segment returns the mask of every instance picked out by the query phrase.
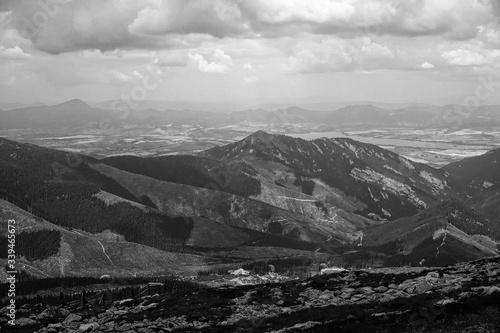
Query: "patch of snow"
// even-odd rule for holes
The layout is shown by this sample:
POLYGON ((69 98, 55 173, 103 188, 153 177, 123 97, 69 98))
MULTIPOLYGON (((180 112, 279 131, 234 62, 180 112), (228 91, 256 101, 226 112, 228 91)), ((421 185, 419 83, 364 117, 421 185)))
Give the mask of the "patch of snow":
POLYGON ((427 204, 421 200, 411 188, 411 187, 406 184, 385 176, 373 170, 369 169, 363 169, 353 168, 350 173, 352 177, 359 180, 380 185, 385 189, 399 196, 405 196, 412 202, 417 205, 421 207, 427 207, 427 204))
POLYGON ((376 202, 380 201, 374 197, 372 192, 370 188, 368 188, 370 195, 375 202, 376 202))
POLYGON ((387 165, 384 165, 384 169, 385 168, 391 171, 400 175, 402 175, 400 172, 387 165))
POLYGON ((239 276, 241 275, 246 276, 250 275, 250 272, 241 268, 240 269, 234 270, 229 270, 228 272, 233 275, 239 276))
POLYGON ((358 159, 362 150, 348 142, 343 143, 345 144, 346 148, 347 148, 353 152, 358 159))
POLYGON ((424 170, 423 169, 420 173, 420 176, 426 180, 434 189, 444 189, 447 185, 446 181, 443 181, 437 178, 436 178, 430 173, 424 170))
POLYGON ((124 199, 111 193, 100 190, 99 192, 93 195, 93 197, 95 197, 103 201, 108 206, 124 202, 126 202, 133 206, 134 206, 146 212, 147 212, 151 209, 150 208, 146 206, 130 200, 124 199))
POLYGON ((494 185, 492 182, 488 181, 484 181, 482 186, 485 188, 488 188, 494 185))
POLYGON ((447 231, 445 230, 447 229, 441 228, 437 230, 436 230, 433 235, 433 240, 440 239, 438 238, 444 237, 447 231))
POLYGON ((414 170, 415 168, 406 158, 399 156, 399 159, 400 161, 407 169, 414 170))
POLYGON ((320 274, 329 274, 342 272, 346 271, 346 269, 338 267, 327 267, 329 268, 324 268, 320 270, 320 274))
POLYGON ((429 162, 427 161, 426 160, 414 157, 413 156, 405 155, 405 158, 413 162, 422 163, 422 164, 426 164, 429 162))
POLYGON ((391 217, 392 216, 388 211, 383 208, 381 209, 383 214, 388 217, 391 217))
POLYGON ((312 142, 313 144, 318 150, 321 154, 325 154, 324 153, 322 150, 316 143, 312 142))

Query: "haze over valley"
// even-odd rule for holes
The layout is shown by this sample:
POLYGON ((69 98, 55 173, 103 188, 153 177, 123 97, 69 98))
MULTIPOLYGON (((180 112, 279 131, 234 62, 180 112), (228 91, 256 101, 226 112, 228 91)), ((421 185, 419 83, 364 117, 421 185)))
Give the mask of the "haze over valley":
POLYGON ((315 139, 323 137, 349 137, 358 141, 379 145, 415 161, 440 166, 465 157, 480 155, 499 145, 500 113, 498 106, 484 106, 473 109, 459 105, 431 106, 433 105, 379 107, 372 105, 350 105, 328 111, 311 110, 297 107, 290 107, 273 110, 258 109, 238 110, 230 112, 212 112, 196 110, 145 109, 135 110, 131 109, 113 110, 93 107, 80 100, 73 100, 49 106, 37 106, 3 111, 0 115, 0 134, 4 137, 38 144, 47 147, 82 153, 100 158, 118 155, 154 156, 195 153, 208 148, 233 142, 261 129, 270 133, 283 134, 306 139, 315 139))

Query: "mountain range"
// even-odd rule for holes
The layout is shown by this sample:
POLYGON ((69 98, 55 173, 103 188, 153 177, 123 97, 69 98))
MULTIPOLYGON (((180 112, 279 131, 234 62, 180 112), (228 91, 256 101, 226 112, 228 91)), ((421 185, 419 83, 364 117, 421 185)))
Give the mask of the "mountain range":
MULTIPOLYGON (((436 106, 430 105, 400 105, 400 107, 376 106, 371 104, 363 105, 348 105, 335 109, 316 111, 294 106, 271 110, 261 109, 252 109, 228 112, 215 112, 197 111, 190 109, 161 109, 162 104, 153 104, 148 108, 124 110, 122 103, 117 104, 122 108, 113 109, 114 103, 97 104, 98 107, 92 107, 80 100, 76 99, 64 103, 51 106, 33 106, 13 109, 0 112, 0 129, 20 129, 55 130, 82 128, 102 128, 104 123, 110 123, 119 128, 125 128, 132 125, 139 126, 159 126, 168 124, 214 126, 220 127, 250 122, 272 127, 283 127, 307 123, 319 130, 350 127, 373 128, 380 126, 454 128, 490 128, 500 126, 500 108, 496 106, 479 106, 471 110, 459 105, 436 106)), ((170 105, 175 107, 180 105, 170 105)))
MULTIPOLYGON (((214 268, 231 267, 258 260, 296 258, 319 258, 329 264, 357 267, 399 265, 443 265, 497 255, 500 250, 500 220, 496 203, 500 200, 498 164, 500 160, 500 148, 486 154, 452 163, 440 169, 412 161, 380 147, 344 138, 322 138, 311 141, 258 131, 240 141, 206 150, 194 155, 149 157, 119 156, 100 159, 0 138, 0 210, 2 229, 0 243, 6 243, 7 219, 16 219, 21 244, 18 249, 26 274, 37 276, 82 275, 145 275, 177 272, 188 273, 214 268)), ((71 102, 84 108, 80 102, 71 102)))

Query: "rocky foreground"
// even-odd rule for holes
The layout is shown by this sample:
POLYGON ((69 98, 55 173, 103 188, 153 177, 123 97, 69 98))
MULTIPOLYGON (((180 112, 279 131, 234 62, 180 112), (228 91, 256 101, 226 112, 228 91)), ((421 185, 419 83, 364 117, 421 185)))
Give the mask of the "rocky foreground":
POLYGON ((422 332, 500 332, 500 256, 441 268, 360 270, 339 272, 335 274, 322 275, 307 279, 260 285, 219 288, 204 287, 196 290, 178 291, 166 296, 153 296, 119 301, 106 308, 93 307, 69 311, 65 308, 49 309, 36 316, 18 319, 16 326, 10 329, 16 332, 244 332, 422 332))

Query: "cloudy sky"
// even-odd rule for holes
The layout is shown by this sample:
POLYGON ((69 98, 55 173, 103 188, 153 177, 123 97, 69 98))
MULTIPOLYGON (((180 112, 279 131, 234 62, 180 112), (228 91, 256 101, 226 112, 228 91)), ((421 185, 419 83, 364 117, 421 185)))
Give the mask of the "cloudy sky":
POLYGON ((179 0, 0 0, 0 102, 56 102, 76 98, 92 101, 110 100, 133 95, 137 98, 168 100, 262 102, 294 100, 315 101, 360 101, 365 100, 395 102, 415 101, 441 103, 446 102, 461 102, 472 95, 485 104, 500 103, 500 60, 500 0, 179 0))

